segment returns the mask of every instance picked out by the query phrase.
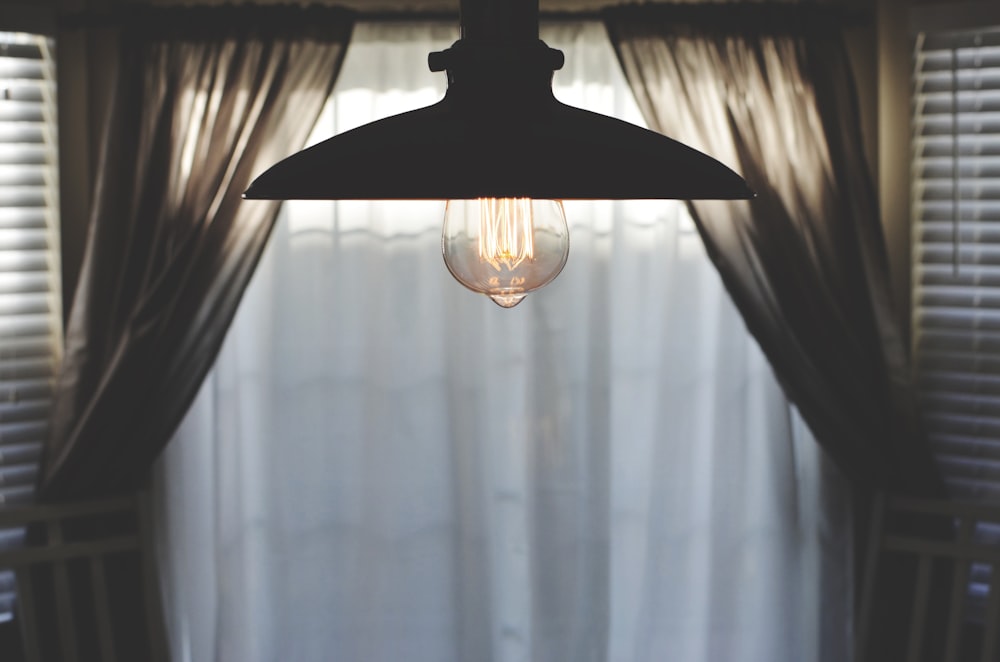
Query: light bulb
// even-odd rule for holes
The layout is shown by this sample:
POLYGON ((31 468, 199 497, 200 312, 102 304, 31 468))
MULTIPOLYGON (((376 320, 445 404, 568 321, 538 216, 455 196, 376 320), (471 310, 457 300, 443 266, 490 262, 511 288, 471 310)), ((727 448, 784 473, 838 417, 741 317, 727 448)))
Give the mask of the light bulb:
POLYGON ((452 200, 447 202, 442 239, 442 253, 449 271, 465 287, 488 296, 500 306, 507 308, 517 305, 527 294, 551 282, 562 270, 568 258, 569 234, 562 201, 521 198, 481 198, 472 200, 452 200))

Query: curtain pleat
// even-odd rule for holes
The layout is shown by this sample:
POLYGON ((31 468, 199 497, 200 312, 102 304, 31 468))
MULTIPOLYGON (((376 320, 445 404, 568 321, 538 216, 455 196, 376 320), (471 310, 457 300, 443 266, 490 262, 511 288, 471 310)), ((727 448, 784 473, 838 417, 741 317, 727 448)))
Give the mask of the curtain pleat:
MULTIPOLYGON (((638 7, 606 12, 606 24, 624 70, 649 126, 711 154, 743 174, 759 196, 748 202, 698 201, 690 206, 707 249, 733 299, 768 358, 784 388, 827 451, 859 485, 928 494, 938 492, 941 486, 914 409, 907 354, 890 302, 886 251, 881 233, 876 196, 863 155, 855 92, 839 28, 810 21, 799 30, 789 21, 683 24, 638 7)), ((710 8, 702 8, 699 18, 709 17, 710 8)))
POLYGON ((254 8, 244 12, 232 7, 214 11, 202 9, 143 13, 144 21, 124 31, 121 42, 120 70, 102 152, 83 265, 68 324, 64 362, 60 373, 43 471, 43 497, 50 499, 97 495, 130 489, 145 479, 149 465, 173 432, 212 364, 280 209, 277 202, 243 202, 241 195, 253 177, 270 164, 302 147, 336 79, 351 30, 351 19, 342 12, 328 12, 323 30, 294 31, 289 24, 318 18, 314 10, 254 8))

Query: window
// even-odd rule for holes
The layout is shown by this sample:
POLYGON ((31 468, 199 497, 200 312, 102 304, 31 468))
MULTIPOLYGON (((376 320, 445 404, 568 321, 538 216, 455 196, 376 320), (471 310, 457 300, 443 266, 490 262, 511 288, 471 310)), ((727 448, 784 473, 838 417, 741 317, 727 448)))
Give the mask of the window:
MULTIPOLYGON (((52 382, 61 344, 61 304, 59 267, 56 96, 54 42, 50 37, 20 33, 0 32, 0 506, 23 504, 33 500, 38 461, 45 436, 52 391, 52 382)), ((0 571, 0 622, 11 619, 14 599, 12 573, 0 571)), ((16 544, 22 534, 16 530, 0 530, 0 547, 16 544)))
MULTIPOLYGON (((440 259, 441 201, 287 202, 209 378, 161 459, 154 483, 170 648, 180 659, 226 659, 455 661, 482 660, 718 660, 737 650, 754 659, 848 659, 846 630, 851 608, 847 499, 814 440, 791 411, 765 359, 747 332, 681 203, 665 201, 567 201, 572 253, 560 277, 510 312, 465 290, 451 278, 440 259)), ((453 26, 380 22, 357 25, 331 100, 313 139, 441 99, 445 77, 426 68, 426 53, 447 47, 458 36, 453 26)), ((563 102, 642 122, 601 23, 542 24, 542 40, 566 53, 566 66, 554 75, 554 95, 563 102)), ((473 145, 459 157, 471 166, 505 145, 473 145)))
MULTIPOLYGON (((959 499, 1000 503, 1000 16, 997 27, 960 30, 925 17, 921 24, 941 27, 917 33, 914 53, 912 211, 914 248, 913 299, 914 353, 919 393, 930 440, 950 492, 959 499)), ((972 620, 984 619, 990 581, 989 565, 973 563, 970 570, 967 612, 972 620)), ((1000 541, 1000 526, 979 522, 973 535, 978 542, 1000 541)))
POLYGON ((932 442, 952 493, 961 498, 1000 501, 1000 27, 967 31, 929 31, 918 33, 915 48, 913 123, 914 349, 921 399, 932 442))

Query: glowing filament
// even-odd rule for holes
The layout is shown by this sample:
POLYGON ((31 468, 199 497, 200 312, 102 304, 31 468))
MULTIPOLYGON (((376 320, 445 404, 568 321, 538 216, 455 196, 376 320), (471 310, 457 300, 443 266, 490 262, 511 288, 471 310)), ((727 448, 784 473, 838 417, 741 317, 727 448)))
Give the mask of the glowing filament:
POLYGON ((512 271, 526 259, 534 259, 534 230, 532 200, 528 198, 485 198, 479 200, 480 215, 479 258, 488 263, 497 271, 502 271, 501 266, 512 271))

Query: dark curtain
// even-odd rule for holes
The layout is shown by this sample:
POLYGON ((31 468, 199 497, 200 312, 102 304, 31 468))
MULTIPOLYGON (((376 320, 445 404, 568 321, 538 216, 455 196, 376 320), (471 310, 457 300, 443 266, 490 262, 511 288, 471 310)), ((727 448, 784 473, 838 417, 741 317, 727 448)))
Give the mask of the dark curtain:
POLYGON ((863 153, 857 101, 839 20, 824 8, 752 5, 683 7, 633 6, 607 11, 605 24, 649 127, 711 154, 744 175, 759 197, 747 202, 698 201, 690 206, 703 241, 727 288, 786 391, 824 448, 859 487, 886 488, 917 494, 936 494, 942 487, 916 414, 907 351, 890 302, 887 260, 875 192, 863 153))
POLYGON ((334 84, 352 29, 351 14, 330 8, 230 7, 134 11, 126 15, 121 38, 118 81, 107 124, 83 264, 68 323, 65 348, 43 466, 42 497, 49 500, 88 497, 131 490, 144 481, 147 470, 180 421, 213 362, 277 217, 278 203, 240 199, 251 179, 272 163, 302 148, 334 84))

